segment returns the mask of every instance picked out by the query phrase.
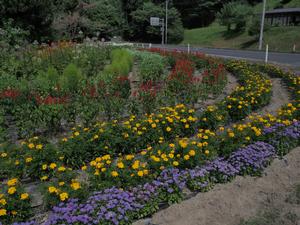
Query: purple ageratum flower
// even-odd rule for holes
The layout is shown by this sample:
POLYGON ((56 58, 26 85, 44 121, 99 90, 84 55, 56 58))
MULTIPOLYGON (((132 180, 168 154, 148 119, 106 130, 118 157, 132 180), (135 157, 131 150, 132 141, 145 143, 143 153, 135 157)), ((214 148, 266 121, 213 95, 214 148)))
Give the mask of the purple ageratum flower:
POLYGON ((218 158, 202 167, 197 167, 193 169, 180 170, 178 169, 169 169, 163 170, 159 176, 151 182, 124 190, 119 189, 115 187, 109 188, 98 192, 94 192, 85 203, 79 204, 79 200, 71 199, 67 202, 54 207, 49 219, 46 224, 48 225, 61 224, 95 224, 108 223, 117 225, 123 221, 128 221, 128 215, 139 211, 146 204, 156 197, 161 190, 171 193, 175 191, 183 189, 189 181, 194 180, 199 187, 205 187, 209 185, 210 180, 220 174, 225 181, 238 174, 244 173, 250 168, 254 171, 262 170, 275 155, 275 148, 269 144, 262 142, 258 142, 243 148, 239 149, 231 155, 228 159, 218 158))
POLYGON ((299 140, 300 136, 300 122, 298 121, 294 122, 293 121, 292 125, 289 126, 279 133, 279 137, 280 136, 288 137, 294 139, 299 140))
MULTIPOLYGON (((14 225, 37 225, 39 224, 35 221, 30 221, 28 222, 18 222, 11 224, 14 225)), ((1 225, 2 225, 1 221, 0 224, 1 225)))
POLYGON ((271 145, 267 143, 261 142, 257 142, 244 148, 242 148, 235 152, 229 157, 228 162, 241 174, 247 173, 250 170, 256 172, 258 172, 265 168, 270 161, 275 155, 276 153, 275 148, 271 145))
POLYGON ((265 135, 277 132, 279 130, 284 127, 285 127, 285 125, 281 123, 275 123, 275 124, 269 127, 266 127, 264 128, 262 133, 264 134, 262 135, 265 135))

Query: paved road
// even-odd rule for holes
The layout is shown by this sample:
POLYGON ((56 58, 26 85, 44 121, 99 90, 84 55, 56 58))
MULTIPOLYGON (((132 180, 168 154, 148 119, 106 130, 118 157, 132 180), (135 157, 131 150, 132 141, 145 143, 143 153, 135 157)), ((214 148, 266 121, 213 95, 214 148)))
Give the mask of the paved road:
MULTIPOLYGON (((244 59, 259 61, 264 61, 265 57, 265 52, 253 51, 244 50, 222 49, 204 48, 198 47, 191 47, 191 51, 198 51, 211 55, 229 58, 233 58, 244 59)), ((272 62, 282 64, 293 67, 294 68, 300 69, 300 54, 288 53, 282 53, 270 52, 269 55, 269 62, 272 62)), ((183 46, 175 45, 164 45, 166 46, 160 45, 152 44, 152 48, 153 47, 172 49, 183 50, 187 51, 187 47, 183 46)))

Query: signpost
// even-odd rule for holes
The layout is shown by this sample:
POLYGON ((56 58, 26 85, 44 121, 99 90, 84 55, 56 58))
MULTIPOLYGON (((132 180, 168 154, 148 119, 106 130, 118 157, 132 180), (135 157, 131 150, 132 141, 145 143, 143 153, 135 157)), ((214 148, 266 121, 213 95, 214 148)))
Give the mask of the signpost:
POLYGON ((163 19, 158 18, 160 17, 150 17, 150 25, 153 26, 159 26, 161 27, 160 31, 161 29, 162 38, 162 42, 160 43, 164 44, 164 40, 165 28, 165 20, 163 19))
POLYGON ((153 26, 160 26, 160 18, 158 17, 150 17, 150 25, 153 26))

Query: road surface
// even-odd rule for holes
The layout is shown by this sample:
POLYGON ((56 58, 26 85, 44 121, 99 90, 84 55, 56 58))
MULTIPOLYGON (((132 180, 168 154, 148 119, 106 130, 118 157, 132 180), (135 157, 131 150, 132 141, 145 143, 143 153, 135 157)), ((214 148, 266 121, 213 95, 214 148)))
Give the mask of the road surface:
MULTIPOLYGON (((207 54, 210 55, 228 58, 244 59, 249 60, 260 61, 264 61, 265 59, 265 52, 245 50, 223 49, 206 48, 198 47, 191 47, 191 51, 199 51, 207 54)), ((300 70, 300 54, 298 53, 287 53, 269 52, 269 62, 277 63, 292 67, 298 69, 296 70, 300 70)), ((187 51, 187 46, 173 45, 166 45, 152 44, 153 49, 154 48, 164 48, 172 50, 178 50, 187 51)), ((149 46, 149 44, 144 44, 144 46, 149 46)))

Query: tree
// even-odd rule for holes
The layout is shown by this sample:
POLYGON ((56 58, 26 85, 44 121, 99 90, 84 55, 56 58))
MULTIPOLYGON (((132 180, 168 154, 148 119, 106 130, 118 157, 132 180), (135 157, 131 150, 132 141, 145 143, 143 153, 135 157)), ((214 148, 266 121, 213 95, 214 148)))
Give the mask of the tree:
MULTIPOLYGON (((160 42, 161 38, 161 32, 159 27, 154 27, 150 25, 150 17, 156 17, 165 18, 165 9, 162 4, 156 5, 151 2, 146 2, 139 8, 131 14, 132 18, 132 21, 130 25, 131 29, 131 34, 130 39, 142 41, 160 42)), ((183 32, 184 32, 181 20, 180 15, 174 7, 170 7, 168 15, 168 37, 171 42, 180 42, 183 38, 183 32)))
POLYGON ((3 26, 3 22, 13 18, 13 26, 22 28, 23 30, 27 30, 30 32, 30 36, 31 40, 43 40, 51 38, 51 25, 53 18, 54 7, 53 0, 0 0, 0 16, 1 20, 0 22, 0 26, 3 26))
POLYGON ((241 31, 245 29, 247 20, 252 13, 251 8, 247 5, 237 2, 231 2, 229 3, 224 5, 220 12, 217 15, 218 20, 221 25, 227 26, 227 32, 231 31, 233 25, 235 25, 234 31, 241 31))

